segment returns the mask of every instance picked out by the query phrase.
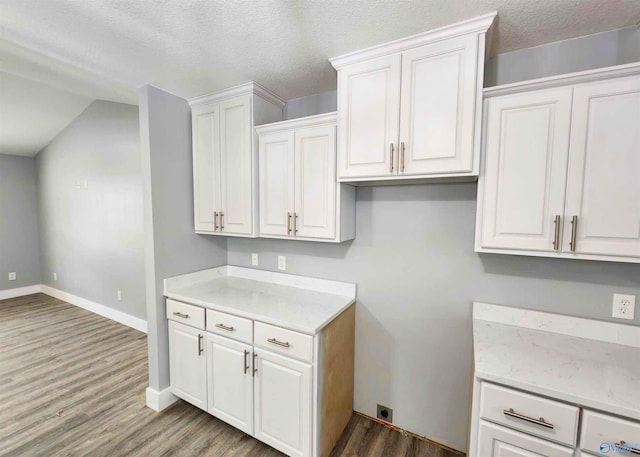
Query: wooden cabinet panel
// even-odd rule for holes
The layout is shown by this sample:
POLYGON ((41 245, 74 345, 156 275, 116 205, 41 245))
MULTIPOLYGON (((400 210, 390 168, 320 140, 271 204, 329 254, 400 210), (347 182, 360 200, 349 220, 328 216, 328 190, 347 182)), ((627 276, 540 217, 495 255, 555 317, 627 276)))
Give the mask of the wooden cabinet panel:
POLYGON ((204 351, 204 332, 180 323, 169 321, 169 346, 171 391, 177 396, 202 409, 207 409, 206 362, 204 351))
POLYGON ((478 440, 478 453, 475 457, 574 457, 574 450, 563 446, 558 445, 497 425, 489 423, 484 421, 480 421, 478 440))
POLYGON ((193 118, 193 133, 194 200, 195 230, 201 232, 214 232, 217 228, 214 213, 220 207, 220 183, 218 177, 220 174, 219 125, 219 112, 217 104, 201 113, 194 111, 193 118))

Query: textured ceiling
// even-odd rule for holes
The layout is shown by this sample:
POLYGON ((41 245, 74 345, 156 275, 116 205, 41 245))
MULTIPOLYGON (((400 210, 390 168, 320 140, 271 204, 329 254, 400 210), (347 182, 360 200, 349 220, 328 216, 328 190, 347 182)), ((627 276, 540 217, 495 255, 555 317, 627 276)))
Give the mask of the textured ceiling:
POLYGON ((453 23, 497 10, 499 15, 491 53, 501 53, 551 42, 637 24, 640 20, 640 0, 251 0, 0 0, 0 69, 40 80, 96 98, 135 102, 135 87, 150 83, 183 97, 191 97, 255 79, 286 99, 318 93, 335 88, 335 74, 327 58, 453 23))
POLYGON ((0 72, 0 154, 34 156, 45 146, 92 102, 92 99, 60 90, 16 76, 0 72))

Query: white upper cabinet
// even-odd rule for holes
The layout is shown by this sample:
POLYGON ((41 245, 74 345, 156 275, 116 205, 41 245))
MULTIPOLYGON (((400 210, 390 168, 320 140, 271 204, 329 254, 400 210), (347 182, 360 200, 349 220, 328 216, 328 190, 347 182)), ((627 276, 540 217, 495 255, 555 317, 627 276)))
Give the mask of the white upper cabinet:
POLYGON ((338 123, 339 135, 338 160, 339 180, 347 182, 368 181, 400 181, 419 178, 448 178, 473 177, 478 174, 481 103, 484 65, 485 36, 495 17, 493 13, 478 18, 332 59, 331 63, 338 71, 338 123))
POLYGON ((479 183, 476 251, 626 262, 640 262, 640 124, 640 63, 486 89, 485 108, 484 159, 479 183))
POLYGON ((208 234, 253 237, 258 234, 257 169, 257 143, 254 137, 254 125, 281 120, 284 102, 255 82, 189 100, 192 111, 194 185, 194 206, 195 232, 208 234))
POLYGON ((297 239, 315 241, 340 242, 355 238, 355 187, 336 182, 336 113, 331 113, 261 126, 256 129, 259 136, 260 202, 260 237, 297 239))

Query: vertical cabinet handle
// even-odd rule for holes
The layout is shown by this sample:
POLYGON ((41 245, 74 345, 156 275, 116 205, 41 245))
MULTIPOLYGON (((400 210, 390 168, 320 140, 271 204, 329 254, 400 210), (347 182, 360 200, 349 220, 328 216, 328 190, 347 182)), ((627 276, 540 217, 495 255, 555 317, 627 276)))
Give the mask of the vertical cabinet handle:
POLYGON ((220 230, 222 231, 224 228, 224 213, 222 212, 220 212, 220 230))
POLYGON ((556 215, 554 219, 554 233, 553 250, 558 251, 560 247, 560 233, 561 217, 560 215, 556 215))
POLYGON ((400 157, 399 161, 400 171, 403 172, 404 172, 405 166, 405 143, 403 142, 401 142, 400 153, 400 157))
POLYGON ((571 222, 572 226, 571 231, 571 239, 570 244, 571 252, 575 252, 576 250, 577 238, 577 234, 578 216, 573 216, 571 222))
POLYGON ((294 225, 293 223, 294 230, 294 234, 295 236, 298 232, 298 217, 297 213, 294 212, 294 225))
POLYGON ((253 367, 252 374, 255 378, 255 374, 259 371, 258 370, 256 367, 256 359, 258 355, 254 351, 253 355, 252 362, 253 367))
POLYGON ((292 214, 289 212, 287 212, 287 234, 290 235, 292 231, 291 226, 291 222, 292 214))
POLYGON ((390 173, 393 173, 394 167, 394 144, 392 143, 390 143, 390 173))
POLYGON ((247 374, 248 371, 250 367, 249 368, 248 359, 249 351, 245 350, 244 351, 244 374, 247 374))
POLYGON ((217 231, 219 227, 218 222, 218 213, 216 210, 214 213, 214 230, 217 231))
POLYGON ((200 355, 202 354, 204 350, 202 342, 203 342, 203 335, 198 334, 198 355, 200 355))

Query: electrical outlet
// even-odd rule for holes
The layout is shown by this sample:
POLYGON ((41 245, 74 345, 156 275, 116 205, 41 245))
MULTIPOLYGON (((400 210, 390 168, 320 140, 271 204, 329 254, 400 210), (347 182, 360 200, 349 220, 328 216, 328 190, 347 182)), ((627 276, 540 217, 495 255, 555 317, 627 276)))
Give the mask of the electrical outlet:
POLYGON ((377 418, 387 422, 390 423, 394 422, 393 421, 393 409, 387 407, 379 404, 377 406, 377 418))
POLYGON ((258 266, 259 264, 259 258, 258 253, 252 253, 251 258, 251 262, 252 266, 258 266))
POLYGON ((53 275, 53 280, 56 281, 58 280, 58 276, 56 272, 54 272, 53 275))
POLYGON ((284 256, 278 256, 278 269, 284 271, 286 270, 286 257, 284 256))
POLYGON ((635 305, 635 301, 636 297, 633 295, 617 294, 613 294, 613 303, 612 316, 616 318, 634 320, 635 305))
POLYGON ((122 292, 119 290, 118 289, 116 296, 117 294, 117 301, 122 301, 122 292))
POLYGON ((8 280, 12 281, 16 280, 17 277, 16 272, 11 272, 9 273, 8 274, 8 280))

